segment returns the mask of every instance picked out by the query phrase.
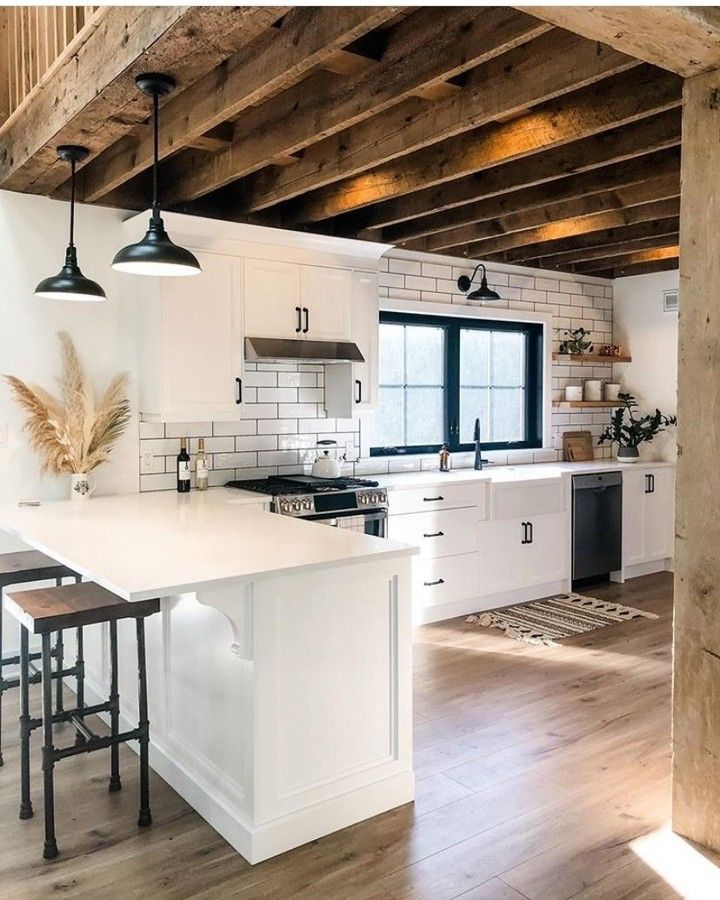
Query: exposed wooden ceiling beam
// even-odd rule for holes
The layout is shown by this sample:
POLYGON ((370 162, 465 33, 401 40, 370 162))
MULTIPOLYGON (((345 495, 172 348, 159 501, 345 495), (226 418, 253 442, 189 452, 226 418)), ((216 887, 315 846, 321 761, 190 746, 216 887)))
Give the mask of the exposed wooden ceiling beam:
MULTIPOLYGON (((191 201, 264 167, 277 152, 296 153, 323 138, 377 115, 411 97, 422 87, 447 80, 546 30, 547 25, 537 29, 538 20, 505 8, 448 8, 441 10, 430 7, 421 9, 395 27, 379 64, 354 78, 333 78, 321 72, 258 108, 248 111, 236 122, 234 146, 214 158, 211 165, 199 166, 192 153, 186 153, 171 162, 163 174, 169 204, 191 201)), ((427 101, 415 100, 416 105, 427 101)))
POLYGON ((482 259, 485 254, 527 245, 549 242, 597 231, 620 227, 642 222, 673 217, 679 215, 679 199, 675 198, 636 206, 626 209, 603 212, 581 218, 570 218, 549 223, 538 227, 473 242, 452 249, 452 254, 482 259))
MULTIPOLYGON (((445 240, 453 244, 461 229, 492 221, 496 223, 496 234, 506 229, 499 223, 506 217, 572 200, 585 199, 590 210, 594 195, 610 194, 617 197, 617 206, 629 198, 626 189, 647 183, 649 171, 655 180, 665 176, 673 177, 679 189, 680 160, 677 148, 672 148, 652 155, 559 179, 549 184, 538 185, 474 202, 382 230, 382 240, 415 249, 439 249, 445 240)), ((606 198, 599 197, 599 204, 611 202, 606 198)))
POLYGON ((643 181, 603 193, 577 197, 554 203, 549 197, 546 204, 421 238, 404 243, 406 249, 429 252, 446 251, 450 248, 462 247, 494 236, 532 229, 567 219, 581 219, 604 211, 624 209, 656 201, 680 196, 680 172, 677 170, 671 173, 647 178, 643 181))
POLYGON ((638 65, 635 59, 561 30, 555 29, 474 69, 457 93, 432 105, 409 101, 312 146, 292 172, 261 171, 241 187, 242 210, 248 212, 260 210, 348 177, 481 126, 525 112, 529 108, 638 65))
POLYGON ((575 265, 582 262, 608 258, 616 255, 677 244, 679 240, 678 231, 673 231, 671 225, 668 229, 668 234, 654 235, 634 239, 618 238, 618 242, 576 249, 534 259, 527 259, 523 261, 523 265, 568 271, 572 271, 575 265))
POLYGON ((180 89, 198 78, 249 38, 254 37, 279 15, 276 7, 115 7, 100 7, 84 35, 82 44, 60 60, 51 73, 0 128, 0 188, 48 194, 67 179, 67 164, 57 162, 57 144, 83 144, 94 153, 110 145, 147 116, 147 99, 141 96, 134 83, 135 75, 147 70, 160 70, 177 77, 180 89))
POLYGON ((720 68, 720 8, 711 6, 705 7, 636 5, 614 6, 558 6, 517 7, 530 14, 591 39, 606 43, 630 55, 686 77, 720 68))
POLYGON ((554 240, 512 248, 486 251, 482 259, 513 264, 534 265, 541 268, 555 268, 555 258, 565 257, 571 252, 593 248, 602 248, 636 240, 678 234, 679 220, 677 209, 671 215, 628 225, 623 223, 606 229, 563 237, 554 240))
POLYGON ((681 138, 681 114, 679 109, 663 113, 652 118, 573 142, 534 156, 530 162, 523 158, 459 179, 359 210, 337 220, 335 224, 337 233, 355 234, 367 229, 378 229, 424 217, 430 212, 441 213, 478 199, 484 199, 522 188, 549 183, 573 173, 580 173, 643 156, 651 152, 679 146, 681 138))
POLYGON ((679 258, 669 258, 638 263, 632 265, 613 267, 615 268, 592 273, 597 277, 604 277, 612 279, 631 276, 658 272, 675 270, 679 268, 679 258))
POLYGON ((606 130, 623 126, 681 104, 681 79, 648 66, 642 66, 536 108, 511 122, 456 136, 438 146, 434 146, 378 167, 355 177, 337 182, 297 201, 292 207, 292 220, 301 223, 315 222, 422 189, 430 185, 444 183, 516 159, 529 156, 606 130))
MULTIPOLYGON (((294 8, 286 17, 281 28, 267 32, 215 68, 181 94, 170 98, 163 109, 160 149, 161 159, 193 144, 194 140, 216 126, 300 82, 313 70, 341 47, 381 24, 393 15, 395 8, 333 7, 294 8)), ((152 164, 152 135, 148 128, 138 128, 84 167, 80 188, 85 202, 96 202, 152 164)), ((206 161, 201 156, 192 158, 203 166, 206 161)), ((232 138, 222 151, 232 146, 232 138)))
POLYGON ((672 242, 661 246, 636 251, 614 254, 610 254, 606 257, 597 259, 591 262, 582 263, 575 266, 575 271, 582 273, 592 273, 610 268, 624 268, 658 260, 677 259, 679 255, 679 242, 672 242))

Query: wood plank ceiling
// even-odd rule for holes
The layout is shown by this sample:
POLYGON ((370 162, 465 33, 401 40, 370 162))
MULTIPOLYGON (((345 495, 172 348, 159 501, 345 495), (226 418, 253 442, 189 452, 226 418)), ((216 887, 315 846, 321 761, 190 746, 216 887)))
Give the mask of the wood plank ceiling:
MULTIPOLYGON (((161 195, 164 208, 236 220, 390 242, 411 249, 612 277, 678 267, 682 71, 664 56, 641 54, 632 41, 612 42, 628 53, 599 42, 591 26, 566 22, 588 38, 556 26, 557 8, 499 8, 222 7, 108 8, 72 63, 57 70, 0 129, 0 188, 67 197, 66 173, 54 160, 58 143, 84 142, 93 153, 80 172, 80 196, 85 202, 146 209, 152 148, 146 103, 137 95, 131 78, 140 70, 161 69, 176 77, 180 89, 164 102, 161 117, 161 195), (128 50, 127 29, 143 30, 128 50)), ((719 43, 706 40, 688 71, 702 67, 719 43)), ((690 26, 684 19, 677 54, 685 59, 690 26)))

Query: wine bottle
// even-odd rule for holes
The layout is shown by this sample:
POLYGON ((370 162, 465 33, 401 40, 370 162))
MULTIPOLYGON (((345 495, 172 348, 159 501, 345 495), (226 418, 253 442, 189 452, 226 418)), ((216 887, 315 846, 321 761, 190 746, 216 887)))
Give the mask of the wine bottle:
POLYGON ((200 438, 198 444, 198 451, 196 457, 196 464, 195 468, 196 478, 196 489, 199 491, 204 491, 208 489, 208 462, 205 450, 205 443, 204 438, 200 438))
POLYGON ((191 484, 190 479, 190 457, 187 451, 187 438, 182 438, 180 452, 177 457, 177 492, 182 493, 189 492, 191 484))

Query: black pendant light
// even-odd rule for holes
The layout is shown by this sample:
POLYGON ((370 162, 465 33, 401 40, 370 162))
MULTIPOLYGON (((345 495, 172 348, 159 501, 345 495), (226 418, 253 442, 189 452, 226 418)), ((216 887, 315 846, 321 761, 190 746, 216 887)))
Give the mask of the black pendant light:
POLYGON ((479 269, 482 269, 481 286, 467 295, 467 300, 497 300, 501 299, 499 294, 488 287, 485 264, 479 263, 476 267, 471 277, 462 274, 457 281, 458 288, 464 293, 468 292, 479 269))
POLYGON ((175 244, 166 233, 159 209, 157 184, 159 156, 159 97, 169 94, 175 88, 175 81, 169 76, 157 73, 146 73, 136 77, 135 81, 138 88, 153 98, 153 132, 154 138, 153 193, 152 212, 148 230, 140 242, 126 246, 117 253, 112 264, 112 268, 119 271, 134 274, 157 276, 187 276, 201 273, 201 267, 195 256, 188 250, 175 244))
POLYGON ((66 250, 65 263, 59 273, 40 282, 35 289, 35 296, 50 299, 78 301, 105 301, 105 294, 101 286, 83 275, 78 265, 74 237, 75 175, 77 162, 87 157, 89 150, 80 146, 64 145, 57 148, 58 158, 71 164, 71 189, 69 243, 66 250))

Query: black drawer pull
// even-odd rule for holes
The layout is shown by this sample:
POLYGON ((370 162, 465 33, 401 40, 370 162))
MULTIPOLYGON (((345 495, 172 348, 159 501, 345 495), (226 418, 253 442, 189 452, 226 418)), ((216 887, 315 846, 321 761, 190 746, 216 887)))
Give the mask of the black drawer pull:
POLYGON ((442 584, 445 584, 444 579, 441 578, 437 580, 432 582, 424 582, 424 586, 434 586, 442 584))
POLYGON ((297 317, 297 323, 295 329, 295 333, 300 333, 302 329, 302 312, 301 307, 297 306, 296 305, 295 310, 297 317))
POLYGON ((242 402, 242 379, 238 377, 235 379, 237 386, 237 391, 236 404, 240 405, 242 402))
POLYGON ((307 307, 303 307, 303 311, 305 319, 304 326, 302 329, 302 333, 307 334, 309 330, 309 310, 307 307))
POLYGON ((424 502, 430 502, 443 501, 445 497, 441 496, 438 496, 434 497, 425 497, 423 498, 424 502))
POLYGON ((362 401, 362 382, 360 379, 356 379, 355 384, 357 388, 356 398, 355 400, 356 404, 360 404, 362 401))
POLYGON ((444 536, 444 532, 440 531, 439 531, 435 533, 424 533, 423 536, 425 538, 430 538, 435 537, 444 536))

